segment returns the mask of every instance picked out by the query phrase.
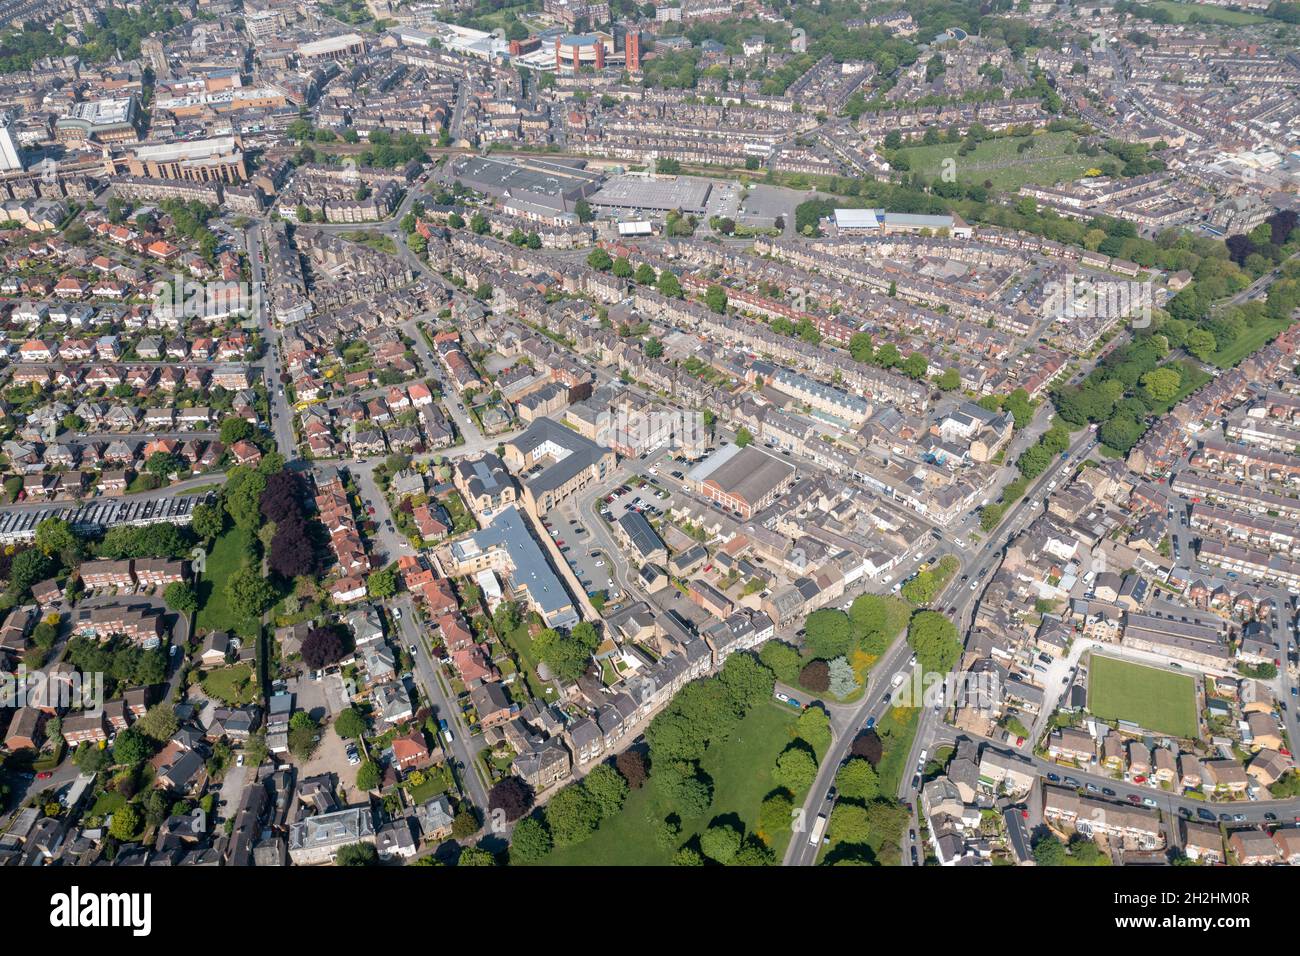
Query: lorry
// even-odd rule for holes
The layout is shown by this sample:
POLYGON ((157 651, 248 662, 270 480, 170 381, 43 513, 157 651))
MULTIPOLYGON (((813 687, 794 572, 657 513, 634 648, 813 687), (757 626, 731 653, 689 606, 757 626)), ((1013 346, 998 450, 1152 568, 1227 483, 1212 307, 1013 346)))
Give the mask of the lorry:
POLYGON ((826 813, 822 813, 817 816, 809 836, 809 845, 814 846, 818 846, 821 842, 823 838, 828 820, 826 813))

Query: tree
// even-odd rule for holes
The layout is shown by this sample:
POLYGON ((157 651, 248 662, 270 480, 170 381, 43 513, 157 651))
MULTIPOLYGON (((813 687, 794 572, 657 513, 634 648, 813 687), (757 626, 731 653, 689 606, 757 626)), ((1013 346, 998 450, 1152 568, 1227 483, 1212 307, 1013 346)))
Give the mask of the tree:
POLYGON ((1064 844, 1056 837, 1050 834, 1045 834, 1034 843, 1032 850, 1035 862, 1039 866, 1062 866, 1067 865, 1067 857, 1064 844))
POLYGON ((726 289, 722 285, 712 284, 707 288, 705 296, 705 302, 709 309, 715 313, 722 314, 726 312, 728 300, 726 289))
POLYGON ((341 659, 345 652, 344 642, 336 628, 327 625, 312 628, 303 640, 301 651, 303 662, 313 670, 321 669, 341 659))
POLYGON ((643 786, 648 775, 645 758, 641 751, 628 749, 622 752, 616 757, 615 764, 618 771, 623 777, 631 789, 638 789, 643 786))
POLYGON ((778 789, 769 794, 763 801, 760 807, 758 821, 759 833, 769 838, 785 831, 791 826, 794 804, 790 793, 783 789, 778 789))
POLYGON ((759 658, 774 674, 777 679, 787 684, 795 684, 799 679, 801 659, 797 649, 781 641, 769 640, 760 649, 759 658))
POLYGON ((866 844, 873 833, 867 808, 859 804, 848 801, 839 801, 831 812, 829 827, 838 842, 850 844, 866 844))
POLYGON ((219 435, 221 442, 224 446, 229 447, 239 442, 252 439, 255 434, 254 426, 244 418, 231 415, 222 421, 219 431, 219 435))
POLYGON ((266 486, 266 477, 254 470, 241 466, 236 466, 229 471, 222 494, 226 510, 236 525, 247 531, 255 531, 264 523, 260 507, 261 496, 266 486))
POLYGON ((203 503, 195 506, 192 513, 191 527, 200 538, 211 540, 220 535, 224 530, 225 516, 220 507, 214 504, 203 503))
POLYGON ((647 263, 642 263, 637 266, 633 276, 634 282, 639 285, 650 285, 655 283, 656 279, 656 273, 653 267, 647 263))
POLYGON ((397 577, 395 568, 388 567, 379 569, 371 573, 367 579, 367 592, 371 598, 383 598, 391 596, 397 592, 397 577))
POLYGON ((592 769, 585 777, 582 784, 597 806, 602 818, 607 819, 614 816, 621 810, 629 789, 627 781, 612 767, 607 764, 600 764, 592 769))
POLYGON ((459 867, 468 866, 495 866, 497 862, 495 856, 489 851, 476 846, 462 848, 455 864, 459 867))
POLYGON ((902 369, 905 374, 911 378, 918 381, 925 377, 928 369, 928 363, 924 355, 918 352, 912 352, 902 364, 902 369))
POLYGON ((579 199, 574 207, 574 211, 581 223, 588 223, 594 220, 595 215, 590 205, 586 199, 579 199))
POLYGON ((853 648, 850 620, 846 613, 836 608, 815 610, 805 621, 805 643, 809 651, 816 657, 828 660, 832 658, 847 655, 853 648))
POLYGON ((674 855, 671 862, 673 866, 704 866, 704 858, 698 851, 690 847, 681 847, 674 855))
POLYGON ((1141 377, 1141 383, 1143 388, 1153 401, 1162 404, 1172 401, 1178 393, 1181 383, 1181 376, 1177 369, 1168 367, 1163 367, 1152 370, 1141 377))
POLYGON ((839 656, 829 661, 829 692, 836 697, 844 698, 855 692, 861 685, 856 673, 845 656, 839 656))
POLYGON ((488 233, 490 225, 485 215, 481 213, 475 213, 470 220, 470 230, 476 234, 481 235, 488 233))
POLYGON ((141 733, 157 743, 162 743, 170 739, 176 732, 179 726, 179 722, 174 709, 170 704, 161 703, 150 707, 134 726, 141 733))
POLYGON ((180 470, 182 466, 180 460, 174 455, 160 450, 150 455, 145 464, 145 471, 161 480, 165 479, 180 470))
POLYGON ((815 758, 804 747, 791 745, 778 756, 772 776, 775 781, 792 792, 802 792, 808 788, 816 777, 817 765, 815 758))
POLYGON ((856 332, 849 339, 849 351, 852 358, 859 363, 867 363, 872 361, 874 357, 874 351, 873 342, 870 334, 865 332, 856 332))
POLYGON ((545 817, 555 844, 562 847, 576 844, 586 839, 596 830, 601 818, 601 807, 581 784, 573 784, 562 789, 551 798, 545 809, 545 817))
POLYGON ((231 605, 247 617, 256 618, 269 609, 276 599, 276 592, 269 582, 251 568, 240 568, 231 574, 226 585, 226 595, 231 605))
POLYGON ((79 548, 79 541, 66 520, 51 517, 43 520, 37 525, 33 545, 45 555, 50 556, 73 552, 79 548))
POLYGON ((526 865, 539 862, 549 854, 554 846, 551 835, 541 820, 534 817, 529 817, 519 822, 513 830, 510 847, 510 863, 515 864, 526 865))
POLYGON ((682 292, 681 286, 677 276, 666 268, 659 275, 657 282, 657 288, 660 294, 668 298, 682 298, 682 292))
POLYGON ((740 849, 741 843, 741 833, 732 826, 727 824, 717 824, 710 826, 700 837, 700 848, 704 855, 718 863, 726 864, 732 861, 740 849))
POLYGON ((508 635, 520 626, 521 620, 518 605, 511 601, 502 601, 494 611, 492 617, 494 630, 500 635, 508 635))
POLYGON ((112 749, 114 762, 121 765, 134 766, 146 760, 153 752, 153 747, 149 739, 144 736, 142 732, 134 728, 128 728, 119 733, 114 741, 112 749))
POLYGON ((352 707, 348 707, 341 712, 335 720, 334 727, 339 736, 346 739, 358 739, 366 732, 367 726, 366 722, 358 710, 352 707))
POLYGON ((109 828, 110 835, 120 841, 129 841, 135 837, 141 826, 141 816, 138 810, 132 804, 126 804, 117 808, 113 813, 109 828))
POLYGON ((854 739, 850 752, 852 756, 861 757, 867 760, 873 767, 877 767, 883 756, 883 742, 874 729, 864 732, 854 739))
POLYGON ((949 368, 940 375, 937 381, 937 385, 943 391, 952 391, 958 389, 961 384, 960 374, 958 370, 954 368, 949 368))
POLYGON ((356 779, 356 785, 359 790, 368 792, 374 790, 379 786, 381 779, 381 772, 377 764, 371 760, 365 760, 358 768, 356 779))
POLYGON ((652 359, 661 357, 665 351, 661 340, 656 337, 651 337, 646 339, 643 347, 646 357, 652 359))
POLYGON ((378 855, 376 847, 369 843, 359 842, 341 847, 336 853, 334 861, 336 866, 345 867, 356 867, 373 866, 378 863, 378 855))
POLYGON ((498 811, 502 814, 507 822, 513 822, 521 819, 533 806, 533 792, 526 782, 516 777, 508 776, 497 782, 489 791, 489 811, 495 816, 498 811))
POLYGON ((13 555, 9 568, 9 585, 7 591, 8 595, 16 600, 23 600, 29 593, 32 585, 50 576, 55 568, 52 561, 40 551, 33 548, 20 551, 13 555))
POLYGON ((590 639, 595 630, 588 625, 584 628, 580 624, 566 635, 550 627, 541 631, 534 640, 534 650, 558 678, 565 681, 575 681, 585 673, 598 642, 590 639))
POLYGON ((809 744, 814 751, 823 750, 831 744, 831 730, 828 714, 818 706, 810 706, 802 711, 796 722, 795 732, 798 738, 809 744))
POLYGON ((825 693, 829 688, 829 666, 825 660, 813 660, 804 666, 799 675, 799 682, 800 686, 815 693, 825 693))
POLYGON ((481 828, 482 824, 478 815, 469 804, 465 803, 459 807, 453 819, 453 825, 452 832, 454 837, 459 840, 465 840, 475 835, 481 828))
POLYGON ((736 446, 741 448, 745 447, 753 442, 754 438, 751 432, 743 426, 737 429, 735 441, 736 446))
POLYGON ((176 581, 167 585, 163 593, 164 602, 171 610, 184 614, 190 614, 198 609, 198 599, 192 586, 184 582, 176 581))
POLYGON ((907 641, 917 656, 923 671, 945 674, 955 665, 961 653, 962 645, 953 622, 941 613, 933 611, 920 611, 912 617, 908 627, 907 641))
POLYGON ((609 254, 603 248, 597 247, 588 255, 586 261, 588 266, 599 271, 608 271, 612 266, 612 260, 609 254))
POLYGON ((633 268, 627 258, 621 256, 613 260, 612 267, 612 272, 614 276, 621 278, 630 278, 633 274, 633 268))
POLYGON ((1206 361, 1217 349, 1217 342, 1213 333, 1206 329, 1196 328, 1187 333, 1186 346, 1189 352, 1202 361, 1206 361))
POLYGON ((319 564, 319 550, 308 531, 307 523, 299 513, 291 513, 275 525, 268 558, 268 565, 273 572, 286 579, 314 574, 319 564))
POLYGON ((840 768, 836 775, 836 784, 841 796, 864 801, 875 800, 880 794, 880 782, 874 766, 870 761, 860 756, 854 756, 847 760, 840 768))

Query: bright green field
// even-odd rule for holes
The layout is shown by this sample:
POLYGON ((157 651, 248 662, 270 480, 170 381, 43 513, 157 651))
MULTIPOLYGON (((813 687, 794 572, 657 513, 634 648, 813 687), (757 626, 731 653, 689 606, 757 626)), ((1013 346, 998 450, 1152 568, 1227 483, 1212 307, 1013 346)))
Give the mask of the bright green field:
MULTIPOLYGON (((795 710, 773 702, 756 705, 726 742, 708 749, 700 765, 714 780, 713 804, 701 818, 683 819, 680 843, 686 843, 692 835, 703 831, 714 818, 734 815, 743 824, 745 833, 755 832, 761 802, 776 786, 771 775, 777 757, 791 741, 796 715, 795 710)), ((674 810, 669 806, 659 806, 650 781, 643 787, 630 793, 619 816, 603 822, 595 834, 582 843, 554 850, 544 861, 546 865, 573 866, 625 865, 634 866, 669 865, 676 846, 668 850, 659 849, 654 838, 656 824, 674 810)), ((778 861, 782 858, 789 839, 789 831, 773 836, 771 846, 778 861)), ((806 793, 795 794, 795 806, 801 805, 806 793)))
POLYGON ((1048 185, 1076 179, 1104 160, 1100 157, 1089 157, 1080 153, 1067 154, 1066 149, 1078 139, 1073 133, 1062 131, 1032 136, 1033 148, 1023 153, 1016 151, 1023 137, 1009 137, 986 141, 964 156, 958 154, 959 143, 909 147, 901 150, 911 163, 911 169, 930 179, 942 176, 944 160, 950 157, 955 161, 956 181, 964 183, 991 182, 996 189, 1013 190, 1025 184, 1048 185))
POLYGON ((243 566, 246 550, 245 533, 238 528, 232 527, 216 539, 207 558, 206 571, 201 575, 195 590, 200 603, 196 621, 198 632, 205 633, 210 630, 223 630, 245 637, 255 637, 258 632, 258 622, 240 613, 229 604, 224 586, 231 574, 243 566))
POLYGON ((1263 318, 1248 329, 1226 349, 1221 349, 1209 356, 1208 362, 1219 369, 1229 369, 1239 364, 1242 360, 1262 347, 1289 327, 1290 322, 1284 319, 1263 318))
POLYGON ((1248 12, 1231 10, 1207 4, 1176 2, 1172 0, 1155 0, 1146 5, 1167 11, 1175 22, 1180 23, 1186 22, 1193 13, 1201 15, 1206 21, 1232 25, 1240 25, 1268 23, 1270 18, 1248 12))
POLYGON ((1198 729, 1194 680, 1187 675, 1101 656, 1094 654, 1089 675, 1089 710, 1100 718, 1132 721, 1145 730, 1167 733, 1182 738, 1195 737, 1198 729))

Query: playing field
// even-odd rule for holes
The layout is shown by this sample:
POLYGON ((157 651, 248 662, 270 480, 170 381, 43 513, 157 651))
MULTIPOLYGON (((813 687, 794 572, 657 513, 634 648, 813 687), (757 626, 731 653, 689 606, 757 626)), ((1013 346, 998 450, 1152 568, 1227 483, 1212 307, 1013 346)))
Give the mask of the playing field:
POLYGON ((1088 170, 1104 160, 1068 150, 1078 139, 1072 132, 1046 132, 1028 138, 1033 146, 1021 153, 1018 146, 1026 137, 1008 137, 985 141, 965 156, 958 154, 959 144, 942 143, 904 148, 901 152, 908 157, 912 169, 928 179, 939 177, 944 173, 944 161, 951 158, 957 183, 992 183, 993 189, 1014 190, 1025 184, 1050 185, 1079 178, 1088 170))
POLYGON ((1131 721, 1144 729, 1184 738, 1195 737, 1198 729, 1196 710, 1195 684, 1190 676, 1152 667, 1135 664, 1093 654, 1089 679, 1089 711, 1101 718, 1131 721))

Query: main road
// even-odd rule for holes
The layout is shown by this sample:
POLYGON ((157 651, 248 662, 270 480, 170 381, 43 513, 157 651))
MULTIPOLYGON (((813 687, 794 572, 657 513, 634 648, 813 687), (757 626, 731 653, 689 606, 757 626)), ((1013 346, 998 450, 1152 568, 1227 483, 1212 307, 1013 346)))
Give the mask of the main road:
MULTIPOLYGON (((828 795, 839 767, 847 757, 853 741, 865 728, 868 721, 879 722, 893 703, 888 681, 871 680, 863 701, 853 710, 840 705, 828 706, 834 738, 830 749, 823 759, 803 806, 802 820, 806 821, 800 832, 794 834, 783 861, 784 866, 806 866, 815 864, 820 847, 810 844, 804 834, 810 832, 814 818, 822 812, 829 814, 834 802, 828 795)), ((954 607, 953 615, 960 634, 977 601, 980 583, 1000 561, 1005 544, 1030 521, 1041 503, 1035 496, 1074 458, 1094 442, 1092 431, 1084 431, 1072 444, 1068 452, 1070 459, 1058 458, 1027 489, 1025 497, 1012 508, 984 543, 965 559, 962 577, 957 573, 933 603, 936 608, 954 607), (975 588, 970 588, 969 581, 977 582, 975 588)), ((940 712, 927 707, 922 712, 900 783, 899 798, 909 799, 912 777, 920 750, 930 747, 936 726, 941 726, 940 712)), ((908 669, 911 651, 901 633, 872 669, 872 674, 885 678, 908 669)))

